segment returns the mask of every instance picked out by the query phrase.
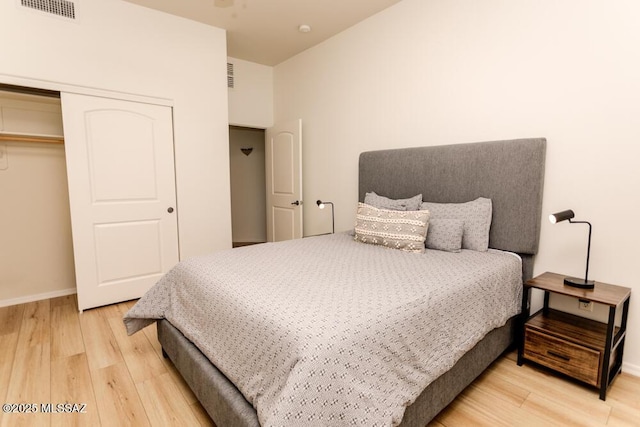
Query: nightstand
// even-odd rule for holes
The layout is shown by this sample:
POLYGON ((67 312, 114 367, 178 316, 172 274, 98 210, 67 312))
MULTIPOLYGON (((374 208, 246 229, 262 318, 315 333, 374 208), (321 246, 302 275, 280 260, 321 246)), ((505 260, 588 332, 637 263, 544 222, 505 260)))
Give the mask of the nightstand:
POLYGON ((522 301, 522 321, 517 364, 522 365, 526 359, 598 388, 600 399, 605 401, 607 389, 615 377, 621 370, 631 289, 615 285, 597 282, 594 289, 582 289, 563 285, 564 275, 548 272, 525 282, 522 301), (551 293, 573 297, 581 301, 607 305, 609 309, 607 324, 549 308, 549 298, 551 293), (541 310, 529 316, 529 304, 531 289, 539 289, 544 291, 544 304, 541 310), (615 326, 617 310, 622 307, 621 321, 619 326, 615 326))

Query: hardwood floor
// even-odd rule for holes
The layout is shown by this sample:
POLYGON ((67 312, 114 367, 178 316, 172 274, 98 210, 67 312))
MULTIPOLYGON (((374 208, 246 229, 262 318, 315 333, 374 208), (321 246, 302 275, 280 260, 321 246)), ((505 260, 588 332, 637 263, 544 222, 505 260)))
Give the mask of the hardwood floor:
MULTIPOLYGON (((74 295, 20 305, 0 308, 0 403, 17 403, 37 404, 38 413, 0 413, 0 427, 17 426, 179 426, 210 426, 214 425, 195 397, 168 360, 163 358, 153 325, 132 336, 127 336, 121 318, 133 302, 122 303, 78 313, 74 295), (83 413, 43 413, 41 404, 85 404, 83 413)), ((597 391, 527 365, 519 368, 515 362, 515 353, 510 353, 498 360, 431 423, 428 427, 482 426, 640 426, 640 379, 624 373, 615 380, 605 402, 599 400, 597 391)))
POLYGON ((127 336, 121 319, 133 302, 113 305, 78 313, 75 295, 9 307, 0 308, 0 403, 37 403, 38 413, 21 414, 11 413, 0 413, 0 426, 127 426, 213 426, 212 422, 170 362, 162 357, 160 346, 155 336, 155 325, 131 337, 127 336), (73 403, 86 404, 85 413, 42 413, 40 404, 73 403))

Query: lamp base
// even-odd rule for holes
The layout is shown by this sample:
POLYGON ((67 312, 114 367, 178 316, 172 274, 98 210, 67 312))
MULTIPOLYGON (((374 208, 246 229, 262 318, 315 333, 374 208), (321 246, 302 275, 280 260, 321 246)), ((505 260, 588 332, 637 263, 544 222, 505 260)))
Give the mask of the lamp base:
POLYGON ((586 280, 578 278, 571 277, 567 277, 563 280, 565 285, 584 289, 594 289, 595 285, 595 281, 591 280, 586 280))

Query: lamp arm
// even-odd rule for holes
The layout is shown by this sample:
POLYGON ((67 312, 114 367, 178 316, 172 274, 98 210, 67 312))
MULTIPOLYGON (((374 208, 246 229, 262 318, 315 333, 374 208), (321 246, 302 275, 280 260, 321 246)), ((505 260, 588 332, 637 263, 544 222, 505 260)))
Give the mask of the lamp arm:
POLYGON ((585 279, 585 284, 588 280, 589 265, 590 257, 591 235, 592 231, 592 226, 590 222, 586 221, 572 221, 570 218, 568 221, 571 223, 576 223, 587 224, 589 227, 588 237, 587 254, 586 264, 585 279))
POLYGON ((322 209, 327 205, 331 205, 332 223, 332 234, 335 234, 335 223, 334 210, 334 206, 333 202, 327 201, 317 200, 317 204, 320 209, 322 209))
POLYGON ((334 210, 334 204, 331 202, 324 202, 331 205, 332 221, 332 234, 335 234, 335 227, 334 210))

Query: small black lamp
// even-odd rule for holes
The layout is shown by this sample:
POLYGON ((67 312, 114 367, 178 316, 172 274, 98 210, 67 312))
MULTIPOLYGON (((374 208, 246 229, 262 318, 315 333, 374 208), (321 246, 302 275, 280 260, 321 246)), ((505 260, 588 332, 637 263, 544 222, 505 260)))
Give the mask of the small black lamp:
POLYGON ((332 202, 317 200, 317 204, 320 209, 324 209, 326 205, 331 205, 332 221, 332 233, 335 233, 335 229, 334 210, 334 206, 332 202))
POLYGON ((590 254, 591 236, 592 227, 590 223, 586 221, 571 221, 575 217, 573 210, 566 210, 550 215, 549 218, 550 222, 554 224, 560 222, 567 220, 571 223, 580 223, 587 224, 589 227, 587 251, 586 268, 584 279, 569 277, 564 278, 564 284, 570 286, 585 289, 593 289, 596 283, 592 280, 588 280, 590 254))

